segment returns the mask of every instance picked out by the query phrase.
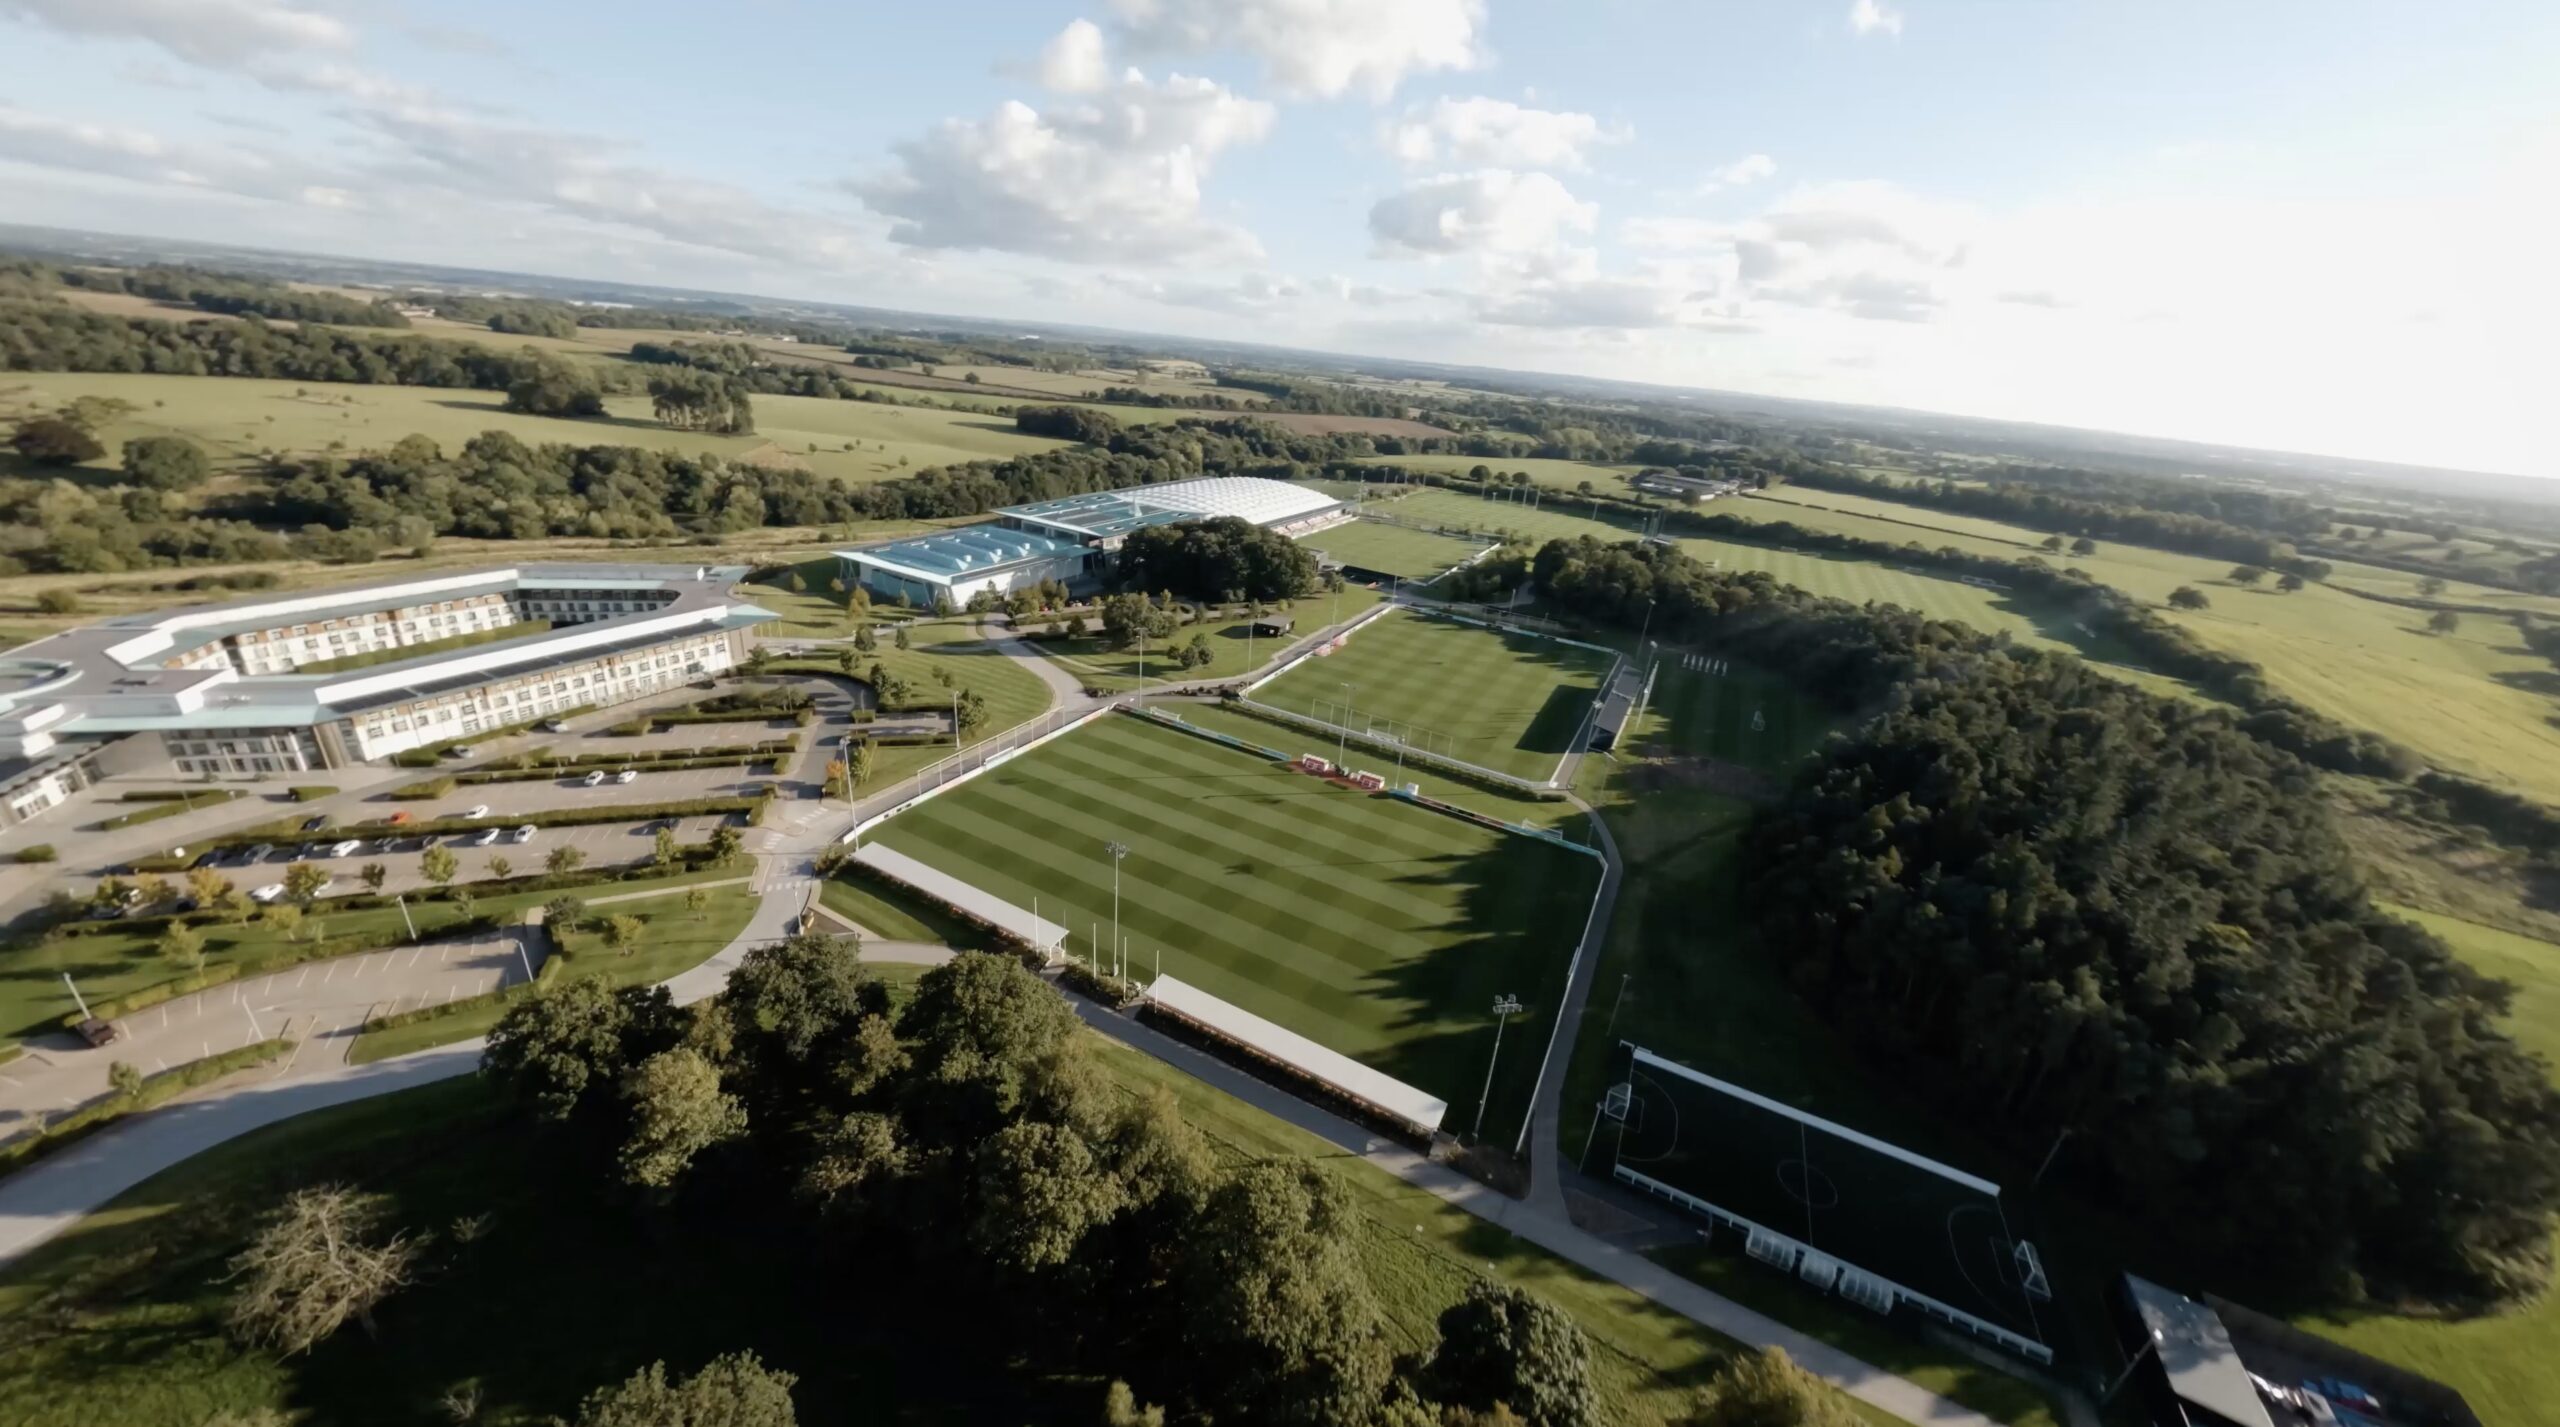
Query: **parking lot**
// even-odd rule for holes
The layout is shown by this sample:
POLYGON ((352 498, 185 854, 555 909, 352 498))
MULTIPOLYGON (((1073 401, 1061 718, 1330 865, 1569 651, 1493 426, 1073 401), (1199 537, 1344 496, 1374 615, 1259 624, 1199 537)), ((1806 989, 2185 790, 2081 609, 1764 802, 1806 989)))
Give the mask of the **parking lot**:
POLYGON ((325 895, 347 895, 366 890, 358 878, 359 868, 374 862, 386 868, 385 892, 398 893, 429 885, 421 869, 426 846, 442 846, 457 857, 456 883, 493 877, 492 858, 506 859, 511 876, 540 872, 554 849, 567 845, 584 854, 582 867, 633 865, 654 856, 656 829, 671 826, 679 843, 700 844, 722 823, 744 828, 737 816, 705 815, 677 819, 599 824, 537 830, 529 842, 516 841, 516 825, 494 816, 485 832, 392 838, 387 849, 381 840, 365 840, 357 851, 331 856, 335 842, 280 844, 254 863, 243 862, 238 854, 230 854, 213 868, 245 894, 280 885, 289 865, 307 861, 336 879, 325 895), (495 842, 481 842, 488 831, 499 833, 495 842))

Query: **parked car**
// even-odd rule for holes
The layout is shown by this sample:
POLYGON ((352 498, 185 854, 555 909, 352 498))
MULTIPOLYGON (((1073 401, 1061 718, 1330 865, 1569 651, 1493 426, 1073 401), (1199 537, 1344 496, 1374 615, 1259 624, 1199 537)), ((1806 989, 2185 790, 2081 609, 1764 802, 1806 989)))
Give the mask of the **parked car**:
POLYGON ((241 864, 248 865, 261 861, 275 850, 272 844, 260 843, 248 847, 241 855, 241 864))
POLYGON ((352 855, 362 850, 364 846, 363 839, 341 839, 326 849, 326 855, 330 857, 344 857, 352 855))
POLYGON ((492 828, 482 832, 472 840, 472 845, 485 847, 497 843, 503 834, 500 829, 492 828))
POLYGON ((252 901, 262 904, 271 904, 283 896, 286 890, 282 883, 270 883, 254 889, 248 894, 252 901))
POLYGON ((533 840, 537 830, 534 825, 529 824, 519 826, 512 835, 512 841, 517 844, 526 844, 533 840))
POLYGON ((220 864, 226 855, 220 848, 208 850, 197 856, 189 865, 190 870, 197 870, 212 867, 220 864))
POLYGON ((397 810, 392 813, 384 820, 386 824, 395 826, 407 823, 412 820, 413 814, 407 810, 397 810))
POLYGON ((614 775, 613 781, 617 784, 629 784, 635 780, 637 775, 635 770, 625 768, 614 775))
POLYGON ((582 786, 593 787, 602 784, 608 775, 602 770, 596 770, 588 773, 582 781, 582 786))
POLYGON ((492 809, 487 805, 475 805, 460 815, 466 819, 478 819, 487 817, 492 809))
POLYGON ((120 1032, 112 1022, 93 1017, 83 1020, 77 1031, 89 1047, 102 1047, 118 1039, 120 1032))
POLYGON ((285 860, 296 861, 306 861, 321 855, 324 846, 316 841, 303 843, 285 860))
POLYGON ((467 747, 460 745, 451 745, 440 750, 439 757, 446 759, 460 759, 468 757, 470 751, 467 747))
POLYGON ((301 830, 306 832, 317 831, 330 825, 331 817, 327 814, 319 814, 306 819, 301 823, 301 830))
POLYGON ((562 733, 567 731, 567 726, 564 720, 555 717, 542 720, 536 726, 538 731, 549 733, 562 733))

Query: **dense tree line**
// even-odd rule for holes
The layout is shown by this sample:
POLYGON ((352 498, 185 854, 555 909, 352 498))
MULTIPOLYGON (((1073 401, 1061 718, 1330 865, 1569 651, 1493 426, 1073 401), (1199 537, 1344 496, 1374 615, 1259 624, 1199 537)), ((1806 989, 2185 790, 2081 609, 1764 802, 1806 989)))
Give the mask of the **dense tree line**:
POLYGON ((528 359, 475 343, 346 331, 316 326, 282 329, 259 323, 176 322, 113 317, 50 302, 0 300, 0 369, 23 371, 124 372, 505 390, 528 359))
POLYGON ((91 291, 129 293, 162 301, 191 305, 205 312, 280 321, 403 328, 410 324, 388 301, 356 298, 337 293, 302 291, 271 280, 180 266, 153 266, 129 269, 68 268, 57 271, 61 283, 91 291))
POLYGON ((635 539, 714 534, 773 525, 825 525, 863 519, 862 490, 806 472, 616 446, 529 446, 508 433, 488 431, 448 457, 430 440, 412 435, 383 453, 289 459, 270 466, 263 490, 242 498, 270 522, 357 531, 392 530, 409 521, 430 532, 489 539, 534 539, 558 536, 635 539))
POLYGON ((821 365, 779 359, 749 344, 734 342, 663 342, 634 342, 628 354, 632 360, 650 365, 681 367, 719 376, 754 394, 802 396, 895 403, 895 399, 876 387, 863 385, 821 365))
POLYGON ((1117 565, 1127 589, 1168 590, 1184 598, 1203 601, 1273 601, 1296 598, 1314 590, 1317 569, 1313 553, 1287 536, 1232 516, 1139 528, 1125 537, 1117 565))
POLYGON ((675 1216, 687 1233, 718 1235, 745 1221, 800 1224, 816 1289, 893 1297, 923 1336, 943 1335, 957 1362, 976 1344, 1037 1372, 1125 1383, 1111 1395, 1126 1419, 1425 1427, 1447 1406, 1547 1427, 1585 1427, 1594 1419, 1590 1350, 1572 1319, 1523 1291, 1485 1282, 1443 1315, 1438 1343, 1398 1355, 1364 1272, 1359 1247, 1369 1231, 1345 1188, 1310 1160, 1224 1165, 1167 1096, 1135 1100, 1116 1094, 1089 1059, 1089 1041, 1065 999, 1011 958, 971 953, 925 974, 903 1008, 863 968, 850 942, 807 935, 751 949, 718 1001, 679 1010, 659 987, 615 991, 586 980, 516 1003, 491 1036, 483 1070, 539 1125, 574 1176, 608 1186, 598 1212, 675 1216))
POLYGON ((2304 573, 2309 578, 2326 578, 2328 566, 2300 560, 2287 537, 2201 514, 2151 508, 2118 500, 2058 494, 2026 484, 1975 485, 1946 482, 1901 483, 1874 478, 1825 464, 1796 472, 1791 478, 1804 485, 1992 519, 2068 536, 2084 536, 2304 573))
POLYGON ((2186 1243, 2246 1269, 2453 1299, 2498 1299, 2537 1291, 2547 1277, 2553 1208, 2560 1205, 2560 1092, 2500 1028, 2512 989, 2468 970, 2430 935, 2373 907, 2305 764, 2247 736, 2229 716, 2103 679, 2075 658, 2025 649, 1888 606, 1855 607, 1751 575, 1719 575, 1672 549, 1582 542, 1544 546, 1533 563, 1541 594, 1572 611, 1632 628, 1654 599, 1653 626, 1771 667, 1862 722, 1826 747, 1748 839, 1743 879, 1763 943, 1850 1043, 1911 1084, 1928 1084, 2027 1159, 2074 1131, 2072 1166, 2102 1193, 2186 1243))
POLYGON ((2335 513, 2298 494, 2189 479, 2174 479, 2095 470, 2073 466, 2002 463, 1978 474, 1992 486, 2019 486, 2048 489, 2074 498, 2195 516, 2209 521, 2260 530, 2295 541, 2322 535, 2330 529, 2335 513))

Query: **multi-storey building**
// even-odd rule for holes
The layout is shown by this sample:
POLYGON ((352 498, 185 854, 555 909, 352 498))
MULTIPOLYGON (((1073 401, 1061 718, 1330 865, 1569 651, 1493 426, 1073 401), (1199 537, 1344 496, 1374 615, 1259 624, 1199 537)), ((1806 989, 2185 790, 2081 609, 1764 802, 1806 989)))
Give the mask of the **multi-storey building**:
POLYGON ((310 594, 280 595, 110 620, 35 642, 0 660, 0 821, 22 822, 106 773, 152 770, 215 778, 276 776, 384 759, 400 752, 581 709, 617 703, 727 670, 744 657, 748 629, 774 616, 729 592, 742 570, 556 565, 437 575, 310 594))

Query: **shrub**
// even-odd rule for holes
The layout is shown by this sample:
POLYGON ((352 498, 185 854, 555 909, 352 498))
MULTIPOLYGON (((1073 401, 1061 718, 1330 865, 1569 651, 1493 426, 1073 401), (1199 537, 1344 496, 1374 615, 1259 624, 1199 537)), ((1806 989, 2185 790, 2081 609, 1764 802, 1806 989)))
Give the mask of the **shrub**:
POLYGON ((290 799, 297 802, 311 802, 336 795, 340 790, 333 786, 323 785, 294 785, 287 790, 290 799))
POLYGON ((452 775, 445 775, 408 784, 391 791, 390 797, 401 800, 432 800, 450 795, 458 785, 458 779, 452 775))
POLYGON ((16 861, 23 864, 54 863, 58 855, 56 850, 51 844, 33 844, 19 850, 14 857, 16 861))

